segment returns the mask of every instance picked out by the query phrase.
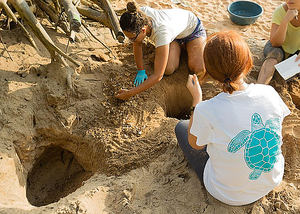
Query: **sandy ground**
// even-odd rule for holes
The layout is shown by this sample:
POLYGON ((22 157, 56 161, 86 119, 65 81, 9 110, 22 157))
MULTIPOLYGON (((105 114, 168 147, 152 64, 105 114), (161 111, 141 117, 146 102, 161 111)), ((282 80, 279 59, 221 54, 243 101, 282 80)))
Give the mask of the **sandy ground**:
MULTIPOLYGON (((2 37, 14 61, 11 62, 1 43, 0 72, 0 213, 85 213, 89 214, 104 213, 225 213, 300 213, 300 81, 298 76, 286 83, 277 73, 271 83, 279 93, 292 112, 284 121, 283 132, 283 153, 286 159, 284 181, 266 196, 254 203, 246 206, 234 207, 226 205, 212 198, 201 185, 194 172, 190 169, 177 144, 174 129, 179 117, 184 119, 191 104, 191 97, 185 87, 188 73, 186 62, 186 56, 182 55, 181 66, 173 75, 166 77, 158 84, 126 102, 117 101, 112 95, 121 87, 132 87, 135 71, 131 45, 127 41, 122 45, 113 40, 109 30, 94 22, 89 22, 90 29, 111 48, 118 59, 113 58, 103 46, 82 33, 78 35, 80 42, 70 45, 69 54, 83 64, 78 70, 79 76, 73 76, 74 92, 69 89, 66 83, 66 69, 57 64, 50 64, 49 55, 39 42, 38 52, 30 46, 20 29, 1 30, 2 37)), ((269 36, 270 23, 272 12, 283 1, 273 0, 258 1, 264 8, 264 13, 254 25, 242 27, 231 23, 226 10, 229 0, 178 1, 164 0, 159 2, 152 0, 137 0, 139 4, 159 8, 170 8, 179 7, 192 11, 200 17, 207 29, 208 34, 221 30, 230 29, 236 30, 244 36, 251 48, 255 65, 249 77, 249 82, 254 82, 262 63, 262 49, 269 36)), ((65 50, 67 41, 63 33, 55 31, 47 20, 43 19, 41 22, 57 46, 65 50)), ((153 72, 153 46, 148 42, 145 46, 145 63, 148 74, 153 72)), ((209 81, 202 86, 205 100, 220 92, 215 82, 209 81)), ((113 5, 117 10, 125 7, 126 1, 113 1, 113 5)))

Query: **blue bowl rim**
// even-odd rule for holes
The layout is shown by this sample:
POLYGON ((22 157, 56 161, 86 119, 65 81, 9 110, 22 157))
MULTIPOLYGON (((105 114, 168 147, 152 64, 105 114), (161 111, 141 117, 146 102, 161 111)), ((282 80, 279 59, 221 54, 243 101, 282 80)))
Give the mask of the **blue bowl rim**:
POLYGON ((235 1, 229 4, 227 8, 227 11, 232 15, 236 17, 243 18, 256 18, 262 15, 264 11, 263 7, 257 3, 252 1, 247 1, 241 0, 243 1, 235 1), (230 8, 232 4, 236 3, 238 2, 247 2, 255 4, 261 8, 261 13, 257 14, 259 15, 253 16, 240 16, 235 14, 230 11, 230 8))

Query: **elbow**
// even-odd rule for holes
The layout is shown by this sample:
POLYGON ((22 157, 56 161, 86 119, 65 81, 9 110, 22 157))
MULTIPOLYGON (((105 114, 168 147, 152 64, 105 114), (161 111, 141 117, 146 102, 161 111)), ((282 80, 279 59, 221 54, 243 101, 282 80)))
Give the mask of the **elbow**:
POLYGON ((195 144, 191 143, 189 143, 192 148, 196 150, 199 150, 201 148, 195 144))
POLYGON ((205 144, 204 146, 199 146, 195 143, 190 143, 189 141, 189 144, 193 149, 198 150, 203 150, 201 149, 205 148, 205 144))
POLYGON ((282 46, 283 42, 279 41, 274 40, 276 39, 271 38, 270 41, 272 46, 274 47, 278 47, 282 46))
POLYGON ((197 138, 195 136, 189 135, 188 136, 188 140, 189 144, 193 149, 198 150, 202 149, 204 146, 198 146, 196 142, 197 142, 197 138))
POLYGON ((157 83, 162 80, 163 76, 164 75, 154 75, 154 77, 153 78, 155 83, 157 83))

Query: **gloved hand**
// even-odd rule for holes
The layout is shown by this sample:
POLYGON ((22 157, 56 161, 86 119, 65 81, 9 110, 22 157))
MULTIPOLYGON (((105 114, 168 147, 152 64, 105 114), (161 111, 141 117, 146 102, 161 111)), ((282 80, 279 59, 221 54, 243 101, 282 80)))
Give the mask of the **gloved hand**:
POLYGON ((134 84, 136 87, 146 80, 148 78, 145 70, 138 70, 138 72, 135 79, 134 84))

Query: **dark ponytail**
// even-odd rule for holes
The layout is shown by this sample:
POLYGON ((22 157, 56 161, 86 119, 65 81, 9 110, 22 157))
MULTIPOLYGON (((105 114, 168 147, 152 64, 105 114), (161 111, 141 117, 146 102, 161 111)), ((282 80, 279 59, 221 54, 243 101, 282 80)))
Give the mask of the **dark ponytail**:
POLYGON ((223 91, 231 94, 238 89, 238 85, 229 78, 228 77, 224 79, 223 84, 223 91))
POLYGON ((133 13, 137 12, 137 7, 134 2, 128 2, 127 5, 127 11, 131 13, 133 13))
POLYGON ((127 11, 123 13, 120 19, 120 27, 121 27, 123 31, 127 31, 133 33, 139 33, 143 27, 145 25, 149 25, 149 20, 148 18, 142 11, 138 10, 136 4, 133 2, 128 2, 127 5, 127 11))

